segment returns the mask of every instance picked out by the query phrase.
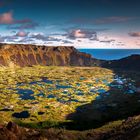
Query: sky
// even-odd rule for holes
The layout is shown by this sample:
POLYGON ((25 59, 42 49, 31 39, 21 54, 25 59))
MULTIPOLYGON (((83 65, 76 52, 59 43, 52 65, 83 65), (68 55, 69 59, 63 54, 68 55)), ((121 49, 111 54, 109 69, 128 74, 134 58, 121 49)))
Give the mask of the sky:
POLYGON ((60 46, 58 45, 67 46, 74 46, 77 48, 94 48, 101 49, 99 48, 128 49, 133 49, 135 48, 140 49, 140 0, 0 0, 0 42, 4 43, 35 44, 51 46, 60 46))

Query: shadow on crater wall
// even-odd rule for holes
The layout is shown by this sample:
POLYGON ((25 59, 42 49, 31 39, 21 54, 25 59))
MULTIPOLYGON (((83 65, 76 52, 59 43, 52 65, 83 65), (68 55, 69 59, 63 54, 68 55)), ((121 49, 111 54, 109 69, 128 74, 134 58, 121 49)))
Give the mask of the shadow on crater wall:
POLYGON ((77 107, 76 111, 75 112, 68 115, 67 115, 66 119, 69 120, 71 120, 71 122, 63 124, 63 127, 64 125, 66 129, 79 130, 86 130, 94 128, 97 128, 109 122, 119 120, 126 119, 131 116, 138 115, 140 112, 139 110, 140 106, 140 94, 135 92, 134 93, 134 88, 132 83, 130 82, 131 80, 131 78, 135 78, 134 73, 129 71, 127 72, 125 71, 113 70, 115 75, 119 75, 117 76, 123 75, 123 79, 128 79, 130 80, 127 84, 123 83, 120 84, 120 87, 115 87, 111 86, 112 85, 116 82, 114 80, 110 85, 110 89, 110 90, 105 93, 101 93, 96 100, 94 100, 90 103, 77 107), (122 90, 122 88, 120 91, 120 89, 122 85, 123 85, 127 86, 122 90))

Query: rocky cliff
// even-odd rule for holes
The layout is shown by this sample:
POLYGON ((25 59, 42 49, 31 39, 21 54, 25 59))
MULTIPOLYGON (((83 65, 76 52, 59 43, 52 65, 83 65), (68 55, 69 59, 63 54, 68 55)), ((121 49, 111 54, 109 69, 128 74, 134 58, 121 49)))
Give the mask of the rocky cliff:
POLYGON ((140 55, 134 55, 123 58, 119 60, 106 61, 104 60, 99 60, 95 58, 91 58, 93 57, 89 54, 85 54, 87 53, 80 52, 75 48, 72 46, 46 46, 31 45, 19 44, 0 44, 0 66, 8 66, 12 64, 17 65, 22 67, 27 66, 37 65, 56 66, 99 66, 107 68, 116 68, 128 70, 140 70, 140 55))
POLYGON ((73 47, 60 46, 56 47, 50 46, 43 46, 31 45, 13 44, 0 44, 0 65, 4 66, 8 66, 10 63, 14 63, 15 65, 22 66, 41 65, 45 65, 50 66, 48 65, 63 66, 91 66, 92 60, 93 62, 91 55, 84 53, 80 52, 76 49, 73 47))

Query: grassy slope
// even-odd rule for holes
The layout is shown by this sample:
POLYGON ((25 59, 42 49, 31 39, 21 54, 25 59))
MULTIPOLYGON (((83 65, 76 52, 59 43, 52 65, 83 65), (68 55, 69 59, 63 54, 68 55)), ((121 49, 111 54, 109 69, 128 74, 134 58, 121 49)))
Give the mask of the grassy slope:
MULTIPOLYGON (((70 139, 73 140, 86 140, 95 139, 99 140, 106 139, 110 140, 125 139, 130 139, 130 138, 135 140, 139 139, 140 135, 139 130, 140 130, 139 126, 140 122, 140 117, 138 113, 139 104, 135 104, 135 102, 138 96, 134 96, 136 97, 131 98, 130 102, 127 107, 126 111, 128 115, 124 118, 109 122, 106 123, 102 126, 98 128, 84 131, 72 131, 64 129, 61 129, 55 128, 60 122, 58 124, 55 122, 46 122, 45 126, 51 127, 55 127, 46 130, 42 130, 42 124, 40 127, 34 123, 24 123, 23 124, 24 120, 22 122, 18 121, 17 123, 18 123, 22 126, 40 128, 35 132, 40 134, 39 136, 32 134, 32 138, 33 137, 37 138, 40 137, 43 139, 46 137, 49 139, 53 140, 57 139, 66 140, 70 139), (132 112, 131 116, 127 112, 132 112), (137 110, 137 115, 134 115, 137 110), (133 105, 133 108, 129 108, 132 107, 133 105)), ((55 78, 58 78, 63 75, 63 69, 59 67, 47 67, 47 70, 46 67, 36 66, 36 67, 23 68, 23 69, 14 67, 10 69, 5 68, 1 68, 0 71, 1 75, 2 75, 0 80, 2 84, 0 85, 3 90, 7 85, 9 86, 14 83, 21 82, 29 82, 38 78, 38 76, 43 76, 48 72, 53 71, 53 73, 60 72, 61 70, 61 73, 55 75, 55 78)), ((95 74, 99 73, 97 74, 101 75, 104 69, 103 69, 98 73, 99 68, 80 68, 80 67, 76 69, 74 68, 65 67, 64 71, 69 75, 69 77, 72 71, 77 72, 81 71, 82 73, 82 69, 87 70, 92 70, 90 69, 96 70, 95 74), (71 72, 69 74, 69 68, 71 72)), ((131 77, 137 80, 139 79, 138 74, 134 76, 133 71, 132 73, 128 73, 127 76, 129 75, 131 77)), ((11 102, 15 102, 14 97, 15 99, 16 95, 11 98, 11 95, 9 101, 11 102)), ((31 136, 30 137, 27 131, 24 135, 27 135, 28 139, 31 139, 31 136)), ((9 113, 8 116, 4 116, 8 118, 6 121, 9 121, 9 113)), ((54 76, 50 73, 49 77, 53 77, 54 76)), ((1 98, 1 103, 5 100, 1 98)), ((107 71, 111 74, 111 70, 107 71)), ((121 111, 125 111, 126 107, 121 111)), ((121 110, 117 110, 119 114, 119 112, 121 110)), ((33 130, 29 129, 29 132, 33 130)), ((8 98, 4 99, 7 100, 8 98)))

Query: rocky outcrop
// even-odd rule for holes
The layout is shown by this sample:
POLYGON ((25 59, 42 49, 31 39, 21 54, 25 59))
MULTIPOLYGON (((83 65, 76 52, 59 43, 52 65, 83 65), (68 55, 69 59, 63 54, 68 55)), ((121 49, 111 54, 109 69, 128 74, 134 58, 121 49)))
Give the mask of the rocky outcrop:
POLYGON ((62 46, 55 47, 51 46, 43 46, 31 45, 13 44, 0 44, 0 65, 5 66, 7 66, 12 63, 19 66, 25 66, 40 65, 44 65, 51 66, 49 65, 60 66, 91 66, 92 62, 92 58, 91 55, 84 53, 78 51, 78 50, 71 46, 72 47, 62 46))
POLYGON ((66 130, 55 128, 41 129, 37 129, 22 127, 18 126, 17 124, 13 122, 10 122, 6 125, 0 126, 0 140, 79 140, 77 139, 86 140, 138 140, 140 137, 140 132, 139 134, 140 126, 140 115, 138 115, 136 116, 130 117, 126 119, 120 124, 113 127, 104 127, 96 129, 92 129, 88 131, 74 131, 66 130))

